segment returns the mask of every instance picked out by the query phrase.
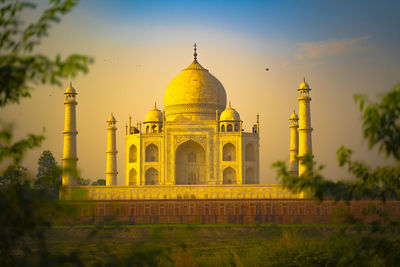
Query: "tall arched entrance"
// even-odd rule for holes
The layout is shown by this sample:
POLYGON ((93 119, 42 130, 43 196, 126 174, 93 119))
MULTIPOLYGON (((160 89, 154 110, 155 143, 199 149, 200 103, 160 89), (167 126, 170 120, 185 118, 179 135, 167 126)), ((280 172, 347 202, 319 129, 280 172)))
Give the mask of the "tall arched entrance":
POLYGON ((181 185, 194 184, 205 184, 206 170, 206 156, 204 148, 196 142, 189 140, 179 146, 176 151, 175 156, 175 184, 181 185))

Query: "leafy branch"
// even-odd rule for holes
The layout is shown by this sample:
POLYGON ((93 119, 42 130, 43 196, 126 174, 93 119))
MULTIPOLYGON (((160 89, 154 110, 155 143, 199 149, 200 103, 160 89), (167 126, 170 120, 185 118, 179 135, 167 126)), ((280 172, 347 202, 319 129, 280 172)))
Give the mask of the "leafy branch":
POLYGON ((35 47, 40 44, 41 38, 48 36, 49 31, 53 23, 57 23, 61 20, 61 16, 66 14, 79 2, 75 0, 50 0, 50 7, 46 9, 37 21, 23 28, 24 22, 18 18, 22 11, 29 9, 35 9, 36 5, 32 3, 9 0, 1 0, 0 13, 0 108, 9 103, 19 103, 20 99, 31 96, 30 92, 33 88, 33 85, 42 84, 48 84, 61 86, 61 80, 65 78, 74 78, 79 72, 88 73, 88 65, 94 62, 93 58, 88 56, 77 54, 70 55, 63 59, 58 53, 53 60, 44 55, 32 53, 35 47))

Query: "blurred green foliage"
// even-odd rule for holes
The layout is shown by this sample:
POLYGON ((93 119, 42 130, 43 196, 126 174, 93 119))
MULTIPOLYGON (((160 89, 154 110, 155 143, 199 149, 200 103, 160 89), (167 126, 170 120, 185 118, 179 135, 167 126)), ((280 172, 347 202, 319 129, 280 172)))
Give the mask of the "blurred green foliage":
POLYGON ((106 180, 104 179, 99 179, 97 180, 93 182, 92 181, 92 186, 105 186, 106 184, 106 180))
POLYGON ((52 59, 45 55, 33 52, 40 43, 42 38, 47 36, 53 23, 59 23, 62 16, 68 13, 79 2, 76 0, 50 0, 50 5, 42 14, 38 20, 26 25, 24 20, 21 18, 23 13, 36 8, 36 4, 27 1, 1 0, 0 15, 0 107, 10 103, 18 103, 21 98, 30 97, 30 91, 38 84, 48 84, 61 86, 63 78, 74 77, 80 72, 88 73, 88 64, 93 63, 93 58, 83 55, 76 54, 70 55, 64 59, 59 53, 52 59))
MULTIPOLYGON (((354 97, 355 102, 359 104, 359 109, 362 114, 362 123, 363 137, 367 140, 370 149, 378 147, 379 153, 383 153, 386 158, 390 158, 395 162, 391 165, 372 167, 362 161, 352 159, 353 151, 343 146, 337 150, 337 159, 339 166, 345 167, 352 176, 351 180, 341 180, 333 181, 324 177, 321 173, 324 167, 316 163, 310 153, 301 159, 300 163, 306 166, 306 172, 299 177, 291 176, 284 161, 278 161, 272 165, 277 171, 277 176, 283 186, 294 193, 303 192, 309 197, 322 201, 326 198, 332 198, 336 200, 355 201, 362 199, 380 199, 383 205, 387 199, 400 199, 400 83, 394 86, 393 90, 384 95, 378 102, 373 102, 364 95, 358 95, 354 97)), ((381 211, 375 206, 369 206, 365 212, 379 215, 378 219, 367 225, 362 219, 354 216, 349 212, 342 214, 344 227, 341 235, 334 235, 327 241, 328 247, 324 243, 310 247, 310 244, 285 248, 277 247, 269 254, 274 259, 285 259, 277 262, 271 261, 272 265, 281 266, 385 266, 397 266, 400 258, 399 222, 387 213, 381 211), (352 233, 355 229, 357 229, 356 233, 352 233)))
MULTIPOLYGON (((50 253, 45 237, 46 232, 54 222, 61 221, 66 217, 73 218, 73 208, 60 201, 56 201, 61 178, 61 171, 50 152, 46 150, 39 160, 39 167, 36 181, 20 163, 27 151, 35 147, 39 147, 44 139, 44 134, 37 135, 29 134, 26 138, 17 141, 13 140, 13 124, 1 121, 0 138, 0 186, 0 266, 47 266, 82 265, 81 260, 76 252, 64 253, 50 253)), ((38 5, 29 1, 0 0, 0 109, 11 103, 18 103, 22 98, 31 97, 30 92, 37 86, 47 84, 60 86, 65 78, 74 77, 79 73, 87 73, 89 64, 93 62, 92 58, 84 55, 74 54, 64 58, 58 53, 53 59, 41 53, 35 53, 35 49, 48 34, 52 24, 60 22, 62 16, 71 11, 78 1, 74 0, 50 0, 48 6, 36 21, 26 24, 26 19, 30 10, 34 10, 38 5)))
POLYGON ((397 266, 400 258, 400 241, 398 237, 377 233, 369 235, 360 235, 354 230, 348 234, 343 234, 340 227, 329 225, 292 225, 262 224, 256 227, 237 225, 195 225, 164 225, 132 226, 128 228, 119 227, 95 228, 96 234, 88 237, 93 230, 89 228, 57 229, 52 229, 48 240, 54 244, 53 250, 67 253, 79 249, 81 259, 85 265, 106 266, 275 266, 397 266))

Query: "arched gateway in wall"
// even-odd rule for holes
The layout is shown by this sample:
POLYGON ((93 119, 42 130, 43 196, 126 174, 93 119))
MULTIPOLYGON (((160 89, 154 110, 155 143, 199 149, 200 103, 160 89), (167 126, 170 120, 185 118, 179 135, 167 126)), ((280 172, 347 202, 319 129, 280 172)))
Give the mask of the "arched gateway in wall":
POLYGON ((204 148, 198 143, 194 141, 190 140, 180 145, 176 150, 175 155, 175 184, 179 185, 196 184, 205 184, 206 180, 205 178, 206 174, 206 156, 204 148))

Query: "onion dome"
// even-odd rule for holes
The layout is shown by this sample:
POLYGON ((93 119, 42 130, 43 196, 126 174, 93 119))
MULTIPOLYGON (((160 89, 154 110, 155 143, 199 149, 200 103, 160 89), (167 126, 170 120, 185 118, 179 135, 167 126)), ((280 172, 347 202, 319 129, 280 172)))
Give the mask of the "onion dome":
POLYGON ((221 113, 220 117, 220 121, 240 121, 240 116, 238 112, 234 109, 231 106, 229 102, 229 107, 228 107, 221 113))
POLYGON ((70 84, 68 88, 66 89, 65 94, 72 94, 76 95, 77 94, 75 89, 72 85, 72 82, 70 82, 70 84))
POLYGON ((299 89, 300 90, 310 90, 310 88, 308 84, 307 82, 306 84, 305 78, 303 78, 303 82, 300 84, 299 89))
POLYGON ((157 108, 155 104, 155 107, 147 113, 146 117, 145 118, 145 123, 150 122, 162 122, 163 120, 163 116, 162 112, 158 109, 157 108))
POLYGON ((193 119, 205 119, 210 120, 215 119, 215 110, 224 110, 226 106, 226 92, 220 81, 215 77, 197 61, 197 51, 195 47, 194 61, 171 81, 167 87, 164 96, 164 102, 167 120, 173 120, 181 116, 193 119))

